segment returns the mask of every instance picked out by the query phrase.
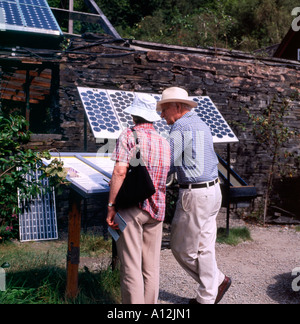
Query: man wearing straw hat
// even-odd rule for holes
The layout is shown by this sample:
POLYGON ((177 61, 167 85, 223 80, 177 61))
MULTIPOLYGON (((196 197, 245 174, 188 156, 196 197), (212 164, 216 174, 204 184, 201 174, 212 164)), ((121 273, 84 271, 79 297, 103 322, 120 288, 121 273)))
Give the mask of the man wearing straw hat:
POLYGON ((222 197, 218 177, 218 159, 214 150, 211 132, 209 128, 192 109, 196 107, 197 103, 189 98, 187 93, 184 89, 173 87, 165 90, 162 95, 162 99, 157 103, 157 110, 161 111, 161 115, 172 127, 170 133, 171 159, 171 173, 177 173, 180 190, 176 210, 172 224, 171 237, 171 249, 176 259, 186 272, 194 278, 199 284, 196 299, 191 299, 190 304, 218 304, 231 285, 231 280, 218 269, 215 254, 215 247, 217 228, 216 221, 221 205, 222 197))
MULTIPOLYGON (((153 304, 157 303, 159 291, 160 256, 163 222, 165 215, 166 182, 170 166, 170 149, 168 141, 156 132, 152 123, 161 119, 156 110, 156 100, 150 95, 137 93, 131 106, 124 111, 132 115, 139 143, 141 158, 148 171, 156 190, 155 194, 138 206, 120 210, 120 214, 126 222, 127 226, 117 242, 117 249, 121 264, 121 291, 123 304, 153 304)), ((136 142, 131 129, 125 129, 119 138, 112 158, 116 163, 112 177, 110 188, 107 222, 110 227, 115 228, 115 203, 117 195, 125 179, 130 162, 136 148, 136 142)))

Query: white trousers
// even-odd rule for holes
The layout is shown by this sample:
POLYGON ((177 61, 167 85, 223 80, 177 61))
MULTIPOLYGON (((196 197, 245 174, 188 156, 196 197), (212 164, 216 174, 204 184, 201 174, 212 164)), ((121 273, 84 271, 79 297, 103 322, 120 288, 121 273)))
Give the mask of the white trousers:
POLYGON ((225 278, 224 274, 218 269, 215 254, 215 246, 217 230, 216 218, 221 207, 222 197, 219 182, 216 185, 199 189, 180 189, 175 215, 172 223, 171 238, 171 248, 174 256, 179 263, 186 272, 199 283, 199 287, 197 291, 197 301, 202 304, 214 304, 218 293, 218 288, 225 278))

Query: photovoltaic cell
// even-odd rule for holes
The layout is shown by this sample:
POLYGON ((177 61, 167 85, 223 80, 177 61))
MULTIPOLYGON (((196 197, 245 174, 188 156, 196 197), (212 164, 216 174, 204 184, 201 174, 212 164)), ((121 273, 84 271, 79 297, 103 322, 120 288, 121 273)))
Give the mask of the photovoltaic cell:
MULTIPOLYGON (((55 193, 53 188, 50 193, 44 194, 40 194, 37 198, 33 199, 29 207, 25 209, 19 216, 19 233, 21 242, 28 241, 51 240, 58 238, 57 221, 56 215, 55 198, 55 193)), ((33 181, 41 175, 41 172, 33 172, 26 175, 27 181, 33 181)), ((47 178, 42 180, 42 186, 45 188, 49 187, 49 182, 47 178)), ((19 207, 22 208, 23 202, 19 200, 19 207)))
POLYGON ((205 96, 206 97, 193 97, 193 100, 199 104, 195 109, 195 110, 199 117, 210 127, 213 138, 215 143, 224 143, 239 142, 236 136, 226 121, 212 101, 209 97, 205 96))
POLYGON ((49 16, 49 13, 47 8, 38 7, 29 5, 21 5, 21 9, 26 23, 28 27, 43 29, 51 30, 55 30, 57 29, 56 22, 53 18, 53 17, 49 16))
MULTIPOLYGON (((79 87, 78 90, 88 119, 95 138, 118 138, 121 132, 126 128, 134 126, 131 116, 123 111, 131 104, 134 98, 134 92, 86 88, 79 87)), ((194 110, 203 121, 210 127, 213 137, 215 143, 227 143, 238 142, 237 138, 219 111, 210 98, 206 96, 202 97, 191 97, 198 105, 194 110)), ((163 136, 167 138, 171 127, 167 125, 166 121, 163 119, 154 123, 154 128, 163 136)), ((162 97, 157 94, 151 94, 158 102, 162 97)))
POLYGON ((15 26, 23 26, 23 23, 20 12, 16 3, 3 1, 0 1, 0 24, 2 25, 2 29, 6 27, 8 27, 8 25, 15 26))
POLYGON ((1 31, 9 30, 16 31, 21 31, 37 33, 59 35, 63 35, 58 24, 46 0, 0 0, 0 19, 1 31))
MULTIPOLYGON (((48 7, 48 4, 46 0, 19 0, 20 4, 25 4, 34 6, 47 7, 48 7)), ((10 1, 12 0, 7 0, 10 1)))

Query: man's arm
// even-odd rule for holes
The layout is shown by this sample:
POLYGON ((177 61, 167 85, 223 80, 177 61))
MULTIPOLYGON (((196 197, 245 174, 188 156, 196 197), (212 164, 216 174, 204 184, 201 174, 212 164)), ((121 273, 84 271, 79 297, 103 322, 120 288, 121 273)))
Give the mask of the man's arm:
POLYGON ((175 130, 170 133, 169 144, 170 142, 171 158, 171 159, 169 175, 175 172, 176 172, 176 167, 181 166, 182 166, 183 153, 184 147, 184 138, 183 133, 179 130, 175 130))

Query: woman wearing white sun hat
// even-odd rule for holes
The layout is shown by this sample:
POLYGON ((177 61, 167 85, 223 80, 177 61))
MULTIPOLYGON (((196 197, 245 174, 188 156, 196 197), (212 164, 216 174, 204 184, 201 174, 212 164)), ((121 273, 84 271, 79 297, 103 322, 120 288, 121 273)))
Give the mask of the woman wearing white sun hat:
MULTIPOLYGON (((160 253, 162 237, 162 228, 165 212, 166 181, 170 166, 170 150, 169 143, 154 130, 153 122, 161 119, 156 110, 156 101, 152 96, 145 94, 136 94, 134 102, 124 111, 132 115, 135 125, 134 129, 138 135, 141 157, 147 168, 156 190, 155 194, 138 206, 118 211, 128 225, 117 242, 118 255, 121 262, 121 283, 122 303, 127 304, 157 304, 159 289, 160 253)), ((126 129, 119 137, 112 159, 116 162, 111 182, 107 220, 108 225, 115 229, 114 219, 116 214, 115 206, 115 200, 118 193, 126 176, 131 158, 135 151, 136 143, 131 129, 126 129)))

